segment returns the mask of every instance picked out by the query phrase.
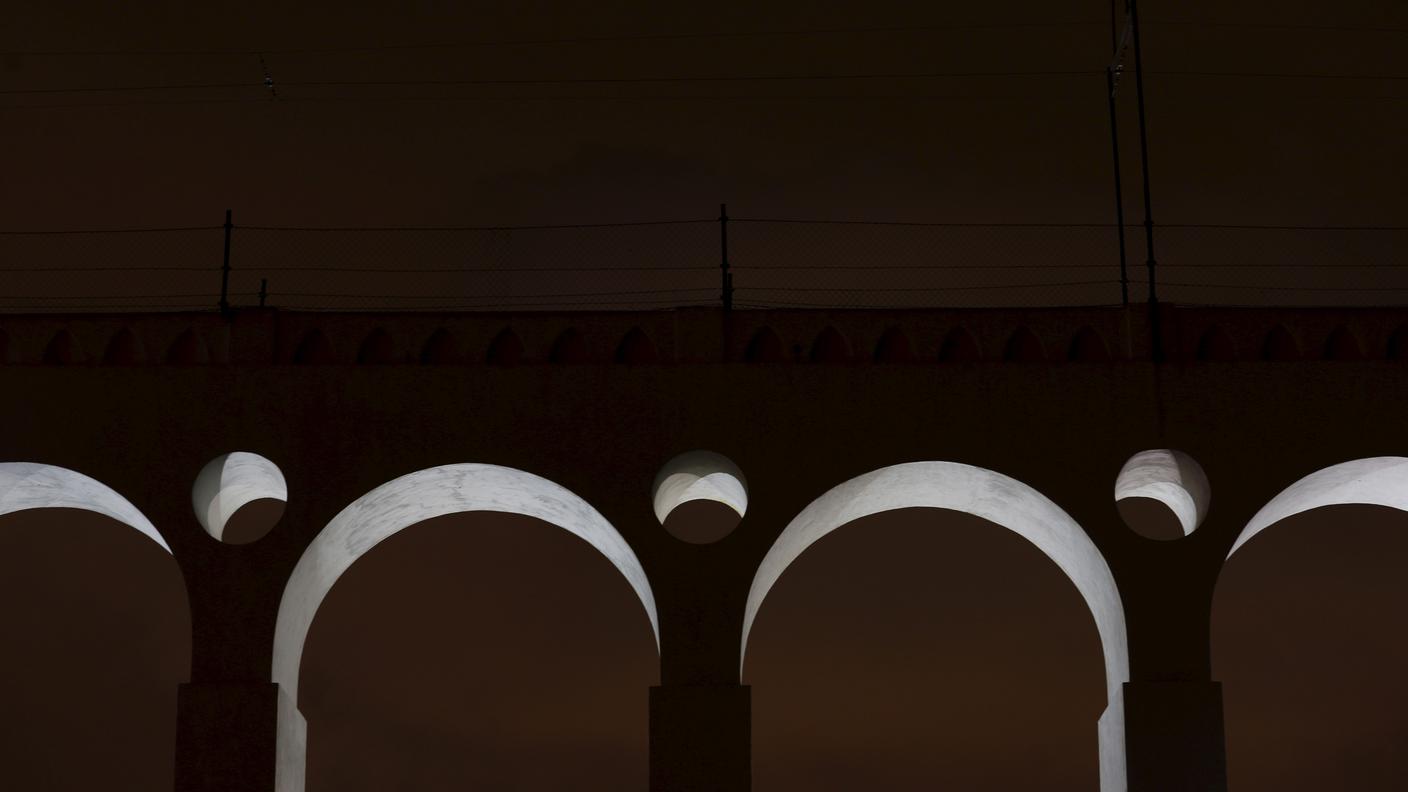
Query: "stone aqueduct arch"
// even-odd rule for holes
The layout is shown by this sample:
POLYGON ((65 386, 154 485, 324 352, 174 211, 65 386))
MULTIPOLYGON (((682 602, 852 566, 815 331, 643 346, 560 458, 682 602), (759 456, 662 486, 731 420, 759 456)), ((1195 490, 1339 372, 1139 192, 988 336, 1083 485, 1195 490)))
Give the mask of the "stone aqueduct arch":
MULTIPOLYGON (((459 464, 430 468, 405 475, 371 490, 338 513, 304 551, 286 585, 278 613, 270 678, 285 690, 278 715, 278 769, 276 787, 280 792, 302 790, 306 747, 302 719, 295 706, 302 647, 317 608, 339 576, 374 545, 409 526, 448 513, 491 510, 527 515, 558 526, 589 542, 615 565, 642 600, 658 643, 660 633, 654 598, 643 566, 620 534, 588 502, 557 484, 524 471, 487 464, 459 464)), ((1124 607, 1109 565, 1086 533, 1065 511, 1030 486, 990 470, 953 462, 916 462, 885 467, 848 480, 815 499, 784 528, 756 571, 747 599, 739 661, 741 675, 749 631, 766 596, 788 566, 819 538, 861 517, 901 508, 924 507, 964 512, 1009 529, 1036 545, 1069 577, 1091 609, 1102 644, 1110 703, 1100 721, 1101 789, 1106 792, 1125 789, 1123 713, 1120 688, 1130 678, 1124 607)), ((1270 526, 1299 513, 1341 504, 1372 504, 1408 512, 1408 457, 1373 457, 1323 467, 1288 486, 1264 505, 1241 530, 1226 557, 1270 526)), ((40 463, 0 462, 0 515, 31 509, 78 508, 104 515, 129 526, 172 553, 162 533, 132 503, 101 482, 73 470, 40 463)), ((1194 462, 1177 452, 1153 451, 1131 457, 1116 484, 1116 498, 1145 497, 1166 503, 1189 534, 1208 510, 1207 482, 1194 462)), ((202 525, 218 539, 225 521, 244 503, 262 497, 285 497, 276 467, 256 455, 236 453, 217 458, 199 476, 192 497, 202 525)), ((720 469, 723 479, 695 464, 669 492, 657 492, 657 510, 699 496, 724 501, 741 512, 747 502, 738 469, 720 469)))
POLYGON ((485 464, 457 464, 431 468, 404 475, 370 491, 339 512, 305 549, 286 584, 275 627, 271 679, 281 687, 278 721, 276 791, 297 792, 303 790, 306 764, 306 726, 296 707, 300 667, 304 643, 318 607, 341 575, 358 559, 377 544, 408 527, 433 518, 459 512, 488 511, 526 515, 557 526, 588 542, 614 564, 636 593, 648 615, 658 645, 660 633, 654 597, 642 565, 628 544, 601 514, 574 493, 546 479, 516 469, 485 464))
POLYGON ((739 661, 741 678, 749 634, 764 599, 788 567, 808 548, 823 537, 849 523, 874 514, 906 508, 925 507, 966 513, 1011 530, 1036 546, 1062 570, 1082 595, 1094 618, 1104 654, 1109 706, 1099 723, 1101 788, 1106 792, 1121 792, 1125 787, 1124 727, 1121 690, 1129 678, 1129 659, 1124 612, 1114 577, 1104 558, 1084 530, 1060 507, 1024 483, 988 469, 950 462, 916 462, 885 467, 848 480, 815 499, 785 527, 757 569, 747 599, 739 661))

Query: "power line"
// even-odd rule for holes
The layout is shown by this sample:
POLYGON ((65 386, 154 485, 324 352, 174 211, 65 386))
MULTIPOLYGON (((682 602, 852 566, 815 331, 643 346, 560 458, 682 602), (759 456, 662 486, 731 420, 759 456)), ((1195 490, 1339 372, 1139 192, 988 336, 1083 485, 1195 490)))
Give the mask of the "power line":
POLYGON ((7 55, 34 56, 170 55, 175 56, 230 56, 339 54, 436 49, 463 49, 484 47, 533 46, 630 42, 635 41, 672 41, 727 38, 794 37, 864 33, 1033 29, 1102 26, 1104 22, 1052 22, 954 23, 956 24, 869 26, 801 29, 766 29, 747 31, 636 34, 540 38, 457 40, 376 45, 364 45, 312 48, 213 49, 165 50, 156 49, 100 50, 51 50, 7 51, 7 55))
MULTIPOLYGON (((542 46, 631 42, 701 40, 732 38, 801 37, 869 33, 952 32, 987 30, 1005 30, 1102 27, 1108 23, 1101 21, 1053 21, 1034 22, 964 23, 921 25, 855 26, 826 28, 631 34, 568 37, 453 40, 372 45, 284 48, 274 47, 239 49, 131 49, 7 50, 0 54, 37 57, 142 55, 147 56, 207 56, 246 57, 264 55, 323 55, 442 49, 463 49, 517 46, 542 46)), ((1408 28, 1388 26, 1218 22, 1212 21, 1146 20, 1143 24, 1156 27, 1188 27, 1279 30, 1325 31, 1357 33, 1408 33, 1408 28)))
POLYGON ((1408 33, 1408 27, 1353 25, 1300 24, 1290 23, 1256 23, 1156 20, 1141 20, 1144 25, 1159 27, 1195 27, 1241 29, 1285 30, 1302 31, 1325 31, 1359 33, 1379 33, 1402 34, 1408 33))
MULTIPOLYGON (((1086 76, 1100 72, 1089 70, 1034 70, 1030 71, 871 73, 773 75, 704 75, 582 78, 511 78, 489 79, 344 81, 283 81, 279 85, 299 87, 413 87, 533 85, 618 84, 692 83, 707 82, 759 82, 958 78, 1010 78, 1066 76, 1086 76)), ((178 90, 251 88, 267 88, 263 82, 241 82, 237 83, 201 83, 118 86, 82 86, 51 88, 0 89, 0 95, 143 92, 178 90)))
MULTIPOLYGON (((566 85, 667 84, 762 82, 814 82, 924 79, 990 79, 1094 76, 1104 72, 1086 69, 1074 70, 979 71, 965 72, 868 72, 829 74, 757 75, 701 75, 633 77, 460 79, 440 80, 286 81, 279 84, 286 87, 339 88, 438 87, 566 85)), ((0 95, 41 95, 95 93, 132 93, 189 90, 268 89, 264 82, 241 82, 237 83, 194 83, 10 89, 0 90, 0 95)), ((1153 77, 1308 79, 1408 81, 1406 75, 1349 73, 1212 71, 1202 70, 1148 70, 1146 74, 1153 77)), ((304 97, 302 101, 315 100, 320 97, 304 97)))

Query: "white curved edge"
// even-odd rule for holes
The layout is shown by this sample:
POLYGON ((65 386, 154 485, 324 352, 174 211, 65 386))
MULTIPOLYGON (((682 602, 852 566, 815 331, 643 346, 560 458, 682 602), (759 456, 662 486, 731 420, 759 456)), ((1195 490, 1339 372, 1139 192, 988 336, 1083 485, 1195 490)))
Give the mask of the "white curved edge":
POLYGON ((411 525, 446 514, 471 511, 488 511, 521 514, 554 524, 587 541, 611 561, 631 585, 647 612, 658 649, 660 638, 656 606, 644 569, 628 544, 600 513, 572 492, 554 482, 520 470, 495 465, 466 463, 430 468, 402 476, 370 491, 339 512, 305 549, 287 582, 276 621, 271 678, 289 698, 281 707, 278 727, 276 792, 302 792, 306 765, 306 731, 297 709, 298 679, 304 642, 319 605, 343 572, 375 545, 411 525))
POLYGON ((932 507, 967 513, 1003 526, 1033 543, 1067 575, 1086 601, 1100 635, 1107 679, 1107 707, 1099 722, 1101 792, 1125 792, 1127 784, 1123 700, 1123 684, 1129 680, 1128 640, 1122 602, 1109 565, 1084 530, 1062 509, 1033 488, 994 471, 953 462, 916 462, 887 467, 853 478, 818 497, 788 524, 760 564, 747 599, 740 652, 739 672, 741 681, 749 633, 764 599, 788 566, 816 541, 849 522, 881 512, 905 508, 932 507))
POLYGON ((652 497, 654 512, 659 522, 663 524, 671 512, 683 503, 696 500, 710 500, 726 504, 741 517, 747 512, 747 484, 741 471, 728 457, 706 450, 694 450, 677 455, 666 463, 658 473, 652 487, 652 497))
POLYGON ((1294 515, 1323 506, 1353 504, 1378 505, 1408 511, 1408 457, 1375 457, 1349 461, 1324 468, 1302 478, 1283 490, 1257 512, 1243 529, 1228 553, 1228 558, 1265 528, 1294 515))
POLYGON ((1183 452, 1169 449, 1154 449, 1140 452, 1132 456, 1121 469, 1116 479, 1114 497, 1116 502, 1135 497, 1149 498, 1161 502, 1171 510, 1179 521, 1185 536, 1190 535, 1201 523, 1206 516, 1210 503, 1210 486, 1202 468, 1192 457, 1183 452))
POLYGON ((199 473, 192 488, 192 503, 197 519, 209 534, 219 540, 230 517, 246 504, 259 499, 272 499, 287 502, 287 485, 279 468, 271 461, 257 454, 246 452, 234 452, 218 456, 205 465, 199 473))
POLYGON ((0 463, 0 515, 31 509, 56 508, 76 508, 104 515, 132 527, 158 544, 170 554, 171 549, 156 527, 131 503, 108 486, 88 476, 66 468, 40 463, 13 463, 0 463))
POLYGON ((747 600, 740 654, 740 679, 750 631, 764 598, 788 566, 812 544, 846 523, 881 512, 912 507, 940 508, 971 514, 1010 529, 1040 548, 1072 580, 1092 612, 1102 644, 1110 690, 1129 680, 1127 637, 1122 602, 1107 562, 1082 528, 1057 505, 1026 484, 990 470, 953 462, 915 462, 886 467, 846 481, 812 502, 784 529, 758 568, 747 600))
POLYGON ((521 514, 556 525, 588 542, 611 561, 632 587, 647 612, 659 648, 659 631, 655 603, 644 569, 626 541, 601 514, 575 494, 553 482, 523 471, 494 465, 466 463, 429 468, 397 478, 360 497, 334 517, 305 550, 286 585, 277 617, 271 681, 280 684, 297 702, 298 674, 304 640, 318 606, 341 574, 373 546, 413 524, 454 512, 485 511, 521 514))

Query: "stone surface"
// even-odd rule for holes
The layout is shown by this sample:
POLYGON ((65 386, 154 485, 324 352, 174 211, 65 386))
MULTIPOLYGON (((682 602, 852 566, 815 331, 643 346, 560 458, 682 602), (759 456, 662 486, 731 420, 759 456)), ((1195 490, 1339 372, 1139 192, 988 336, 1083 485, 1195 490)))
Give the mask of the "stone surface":
POLYGON ((10 463, 0 463, 0 514, 40 508, 75 508, 102 514, 132 527, 171 553, 170 547, 155 526, 132 504, 108 486, 83 474, 61 467, 39 463, 10 463))
MULTIPOLYGON (((740 659, 740 676, 750 629, 769 590, 798 556, 828 533, 854 520, 889 510, 918 507, 941 508, 968 513, 1007 528, 1033 543, 1071 579, 1089 606, 1101 638, 1110 701, 1118 708, 1120 686, 1129 679, 1128 649, 1124 613, 1116 583, 1103 556, 1082 528, 1056 504, 1025 484, 991 470, 953 462, 917 462, 886 467, 846 481, 817 498, 787 525, 762 561, 753 580, 746 605, 740 659)), ((1123 741, 1104 737, 1120 733, 1118 713, 1106 713, 1111 725, 1101 729, 1101 765, 1114 773, 1124 766, 1123 741)), ((1124 787, 1120 775, 1101 783, 1105 792, 1121 792, 1124 787)))

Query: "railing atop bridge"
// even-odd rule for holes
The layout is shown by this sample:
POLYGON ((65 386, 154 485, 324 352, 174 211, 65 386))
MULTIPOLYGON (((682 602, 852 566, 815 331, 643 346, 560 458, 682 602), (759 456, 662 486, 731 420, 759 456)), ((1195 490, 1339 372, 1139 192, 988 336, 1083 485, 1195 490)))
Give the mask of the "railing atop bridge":
MULTIPOLYGON (((730 218, 612 224, 429 228, 310 228, 226 225, 204 227, 66 231, 0 231, 0 313, 81 313, 217 310, 224 306, 338 311, 635 310, 730 304, 734 308, 885 308, 1072 307, 1144 303, 1148 293, 1142 232, 1128 226, 1124 267, 1114 224, 981 224, 730 218)), ((1162 225, 1156 229, 1157 293, 1160 301, 1194 305, 1375 306, 1408 305, 1408 227, 1189 225, 1162 225)))

